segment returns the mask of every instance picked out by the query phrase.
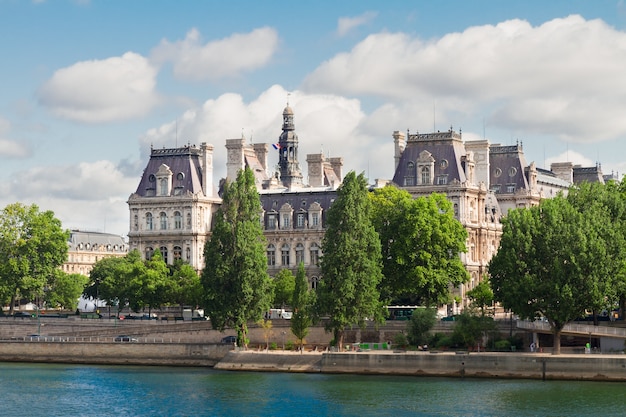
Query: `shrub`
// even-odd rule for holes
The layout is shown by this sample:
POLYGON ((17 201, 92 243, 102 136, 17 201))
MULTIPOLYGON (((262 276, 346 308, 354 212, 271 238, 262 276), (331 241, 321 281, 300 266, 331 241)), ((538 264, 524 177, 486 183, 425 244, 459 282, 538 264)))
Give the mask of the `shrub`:
POLYGON ((408 340, 405 334, 403 333, 397 333, 394 337, 393 341, 393 345, 402 348, 406 348, 408 345, 408 340))
POLYGON ((499 340, 495 342, 495 349, 498 351, 510 351, 511 349, 511 344, 509 340, 499 340))

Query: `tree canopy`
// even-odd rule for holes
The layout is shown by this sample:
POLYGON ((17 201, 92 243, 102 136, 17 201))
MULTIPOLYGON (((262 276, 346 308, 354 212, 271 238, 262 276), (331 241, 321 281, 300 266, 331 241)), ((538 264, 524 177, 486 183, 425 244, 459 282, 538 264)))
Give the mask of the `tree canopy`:
POLYGON ((607 303, 605 280, 614 274, 620 275, 620 261, 612 260, 613 252, 607 249, 614 243, 608 240, 615 234, 604 224, 607 220, 606 207, 589 203, 583 210, 562 195, 551 199, 543 200, 540 205, 532 208, 511 210, 503 220, 503 233, 499 250, 489 263, 490 279, 495 299, 501 302, 504 307, 527 319, 544 316, 551 325, 554 336, 554 354, 560 353, 560 334, 566 324, 584 315, 586 309, 596 308, 607 303))
POLYGON ((301 353, 303 348, 304 338, 309 334, 309 328, 312 324, 312 316, 311 307, 314 302, 314 293, 309 290, 308 283, 305 273, 304 265, 301 261, 297 271, 292 299, 293 315, 290 323, 291 331, 299 342, 301 353))
POLYGON ((257 322, 269 308, 270 299, 270 279, 267 272, 266 243, 260 221, 261 206, 252 171, 248 168, 239 172, 236 181, 225 185, 222 204, 214 216, 214 226, 210 240, 206 244, 204 253, 205 263, 201 278, 205 290, 206 298, 205 312, 209 315, 213 327, 223 331, 228 325, 238 329, 238 346, 247 346, 247 322, 251 320, 257 322))
POLYGON ((288 269, 282 269, 274 278, 272 282, 273 294, 273 300, 272 304, 277 308, 288 306, 292 306, 292 302, 295 286, 295 278, 292 272, 288 269))
POLYGON ((469 275, 462 263, 459 254, 466 251, 467 231, 454 217, 451 203, 441 193, 415 199, 407 192, 392 186, 386 186, 371 193, 372 209, 372 222, 380 237, 384 277, 379 285, 382 299, 389 303, 396 304, 400 303, 432 305, 450 302, 449 288, 467 282, 469 275))
POLYGON ((62 229, 61 222, 54 215, 52 211, 40 211, 37 205, 26 206, 20 203, 15 203, 5 207, 0 214, 0 293, 5 299, 10 297, 10 312, 13 312, 14 302, 17 297, 24 297, 32 299, 38 296, 43 296, 43 290, 55 272, 67 259, 69 231, 62 229))
POLYGON ((382 278, 382 269, 380 241, 371 221, 371 202, 368 196, 367 182, 363 174, 357 175, 352 171, 347 174, 337 192, 337 198, 327 213, 327 228, 322 244, 323 255, 321 261, 322 280, 317 290, 316 313, 329 318, 325 322, 325 330, 333 332, 335 343, 342 349, 344 328, 355 325, 364 326, 366 318, 383 321, 384 313, 378 288, 382 278))

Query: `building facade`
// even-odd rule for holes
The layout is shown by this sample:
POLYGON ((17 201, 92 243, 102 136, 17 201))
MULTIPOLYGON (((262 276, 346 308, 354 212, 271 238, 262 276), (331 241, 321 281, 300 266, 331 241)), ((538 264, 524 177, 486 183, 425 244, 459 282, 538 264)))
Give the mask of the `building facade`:
POLYGON ((69 274, 80 274, 89 276, 94 264, 100 260, 107 257, 122 257, 128 254, 128 245, 123 236, 105 233, 71 230, 68 242, 68 260, 60 267, 63 271, 69 274))
POLYGON ((152 149, 149 160, 136 191, 128 198, 130 216, 129 249, 139 251, 145 259, 150 259, 156 248, 160 251, 166 263, 172 264, 178 259, 182 259, 199 271, 204 267, 203 250, 211 229, 212 216, 221 202, 213 185, 213 146, 203 143, 199 148, 193 145, 172 149, 152 149))
POLYGON ((269 146, 262 144, 247 145, 244 138, 226 140, 228 160, 228 181, 233 181, 241 168, 248 167, 254 172, 262 207, 262 225, 267 242, 266 252, 268 263, 268 272, 272 277, 283 269, 288 269, 295 274, 302 261, 311 288, 315 288, 320 279, 319 260, 322 254, 321 247, 326 221, 326 212, 336 198, 336 191, 342 180, 343 159, 339 157, 327 158, 320 154, 310 154, 306 156, 308 175, 308 184, 305 183, 298 156, 299 138, 295 131, 294 112, 288 105, 283 112, 282 130, 276 143, 272 147, 279 155, 278 167, 274 175, 268 176, 266 171, 269 146))
MULTIPOLYGON (((444 194, 451 201, 455 217, 468 231, 467 252, 459 255, 470 276, 470 282, 452 291, 466 303, 466 293, 477 285, 487 274, 488 263, 498 249, 502 232, 501 218, 510 209, 536 206, 542 199, 554 197, 580 181, 605 181, 599 166, 586 169, 569 163, 553 164, 550 170, 537 168, 535 164, 526 162, 521 144, 504 146, 486 141, 463 141, 461 132, 455 132, 452 128, 446 132, 416 133, 393 131, 395 169, 392 180, 377 180, 375 187, 391 184, 407 191, 415 198, 436 193, 444 194)), ((269 275, 274 276, 284 268, 296 273, 299 264, 303 262, 311 288, 315 288, 321 277, 319 266, 326 223, 326 213, 337 197, 337 189, 342 181, 343 158, 314 154, 306 155, 307 175, 303 174, 298 155, 299 139, 295 129, 293 109, 288 104, 283 111, 282 127, 275 144, 247 144, 244 137, 226 140, 227 160, 227 181, 235 181, 238 171, 246 167, 253 171, 261 202, 261 222, 267 242, 266 251, 269 275), (278 165, 274 173, 268 171, 268 156, 270 152, 278 152, 278 165)), ((204 267, 203 250, 211 231, 212 217, 222 201, 213 186, 212 146, 203 144, 198 148, 192 145, 174 149, 151 150, 150 159, 135 193, 129 197, 130 225, 128 250, 138 249, 146 259, 158 248, 168 264, 182 258, 199 271, 204 267)))
POLYGON ((534 162, 527 164, 521 144, 506 146, 491 144, 485 140, 463 142, 461 132, 455 132, 452 128, 446 132, 405 134, 398 131, 393 132, 395 169, 392 184, 407 191, 414 197, 426 196, 434 192, 446 195, 453 205, 455 218, 464 226, 468 233, 466 253, 460 255, 462 261, 470 275, 470 281, 453 292, 463 300, 463 304, 467 304, 466 292, 474 288, 486 275, 488 263, 497 251, 502 233, 501 217, 513 208, 527 208, 538 205, 542 199, 555 197, 559 193, 567 193, 569 186, 585 181, 605 181, 599 167, 585 168, 568 163, 554 163, 549 170, 537 168, 534 162))

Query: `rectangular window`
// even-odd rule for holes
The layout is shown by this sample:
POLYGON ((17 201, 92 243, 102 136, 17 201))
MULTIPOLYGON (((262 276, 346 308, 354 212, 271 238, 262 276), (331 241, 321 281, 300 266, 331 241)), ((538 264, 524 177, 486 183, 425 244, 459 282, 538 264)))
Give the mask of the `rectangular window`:
POLYGON ((305 214, 303 213, 298 213, 297 218, 297 227, 300 228, 304 228, 305 218, 305 214))
POLYGON ((276 219, 275 215, 268 215, 268 229, 272 230, 275 229, 276 229, 276 219))
POLYGON ((405 186, 414 186, 415 184, 414 182, 415 178, 411 176, 412 177, 405 177, 405 186))
POLYGON ((281 253, 282 260, 281 258, 282 264, 284 266, 289 266, 290 263, 288 262, 290 261, 289 256, 289 250, 282 250, 281 253))
POLYGON ((437 177, 437 185, 446 185, 447 183, 447 177, 446 175, 442 175, 437 177))
POLYGON ((319 213, 312 213, 312 226, 317 227, 319 224, 319 213))
POLYGON ((507 193, 514 193, 515 191, 515 184, 507 184, 507 193))
POLYGON ((284 214, 282 218, 283 222, 282 223, 282 227, 283 229, 287 229, 291 227, 290 224, 290 215, 288 214, 284 214))

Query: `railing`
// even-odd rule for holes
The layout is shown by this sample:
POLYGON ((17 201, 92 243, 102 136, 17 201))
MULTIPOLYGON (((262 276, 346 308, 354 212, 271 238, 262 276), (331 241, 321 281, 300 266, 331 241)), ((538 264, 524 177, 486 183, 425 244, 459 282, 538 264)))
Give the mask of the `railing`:
MULTIPOLYGON (((570 333, 597 336, 609 336, 621 338, 626 338, 626 329, 620 327, 574 324, 568 324, 563 327, 562 333, 570 333)), ((531 321, 517 320, 517 327, 526 330, 535 330, 545 332, 552 332, 551 326, 548 322, 540 321, 531 321)))

